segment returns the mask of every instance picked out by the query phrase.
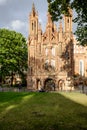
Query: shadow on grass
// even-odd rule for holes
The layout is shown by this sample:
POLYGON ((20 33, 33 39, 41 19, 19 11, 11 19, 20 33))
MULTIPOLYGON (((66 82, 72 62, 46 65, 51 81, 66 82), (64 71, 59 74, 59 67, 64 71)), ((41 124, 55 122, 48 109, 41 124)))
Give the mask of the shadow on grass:
MULTIPOLYGON (((66 95, 66 96, 62 93, 27 93, 29 92, 22 93, 24 92, 20 93, 9 92, 7 93, 0 93, 0 129, 3 130, 87 130, 87 107, 75 102, 76 101, 70 100, 74 98, 78 95, 80 96, 80 99, 83 95, 78 93, 77 93, 73 95, 70 92, 70 95, 68 94, 69 95, 71 99, 66 95)), ((87 97, 85 94, 83 98, 87 98, 87 97)))

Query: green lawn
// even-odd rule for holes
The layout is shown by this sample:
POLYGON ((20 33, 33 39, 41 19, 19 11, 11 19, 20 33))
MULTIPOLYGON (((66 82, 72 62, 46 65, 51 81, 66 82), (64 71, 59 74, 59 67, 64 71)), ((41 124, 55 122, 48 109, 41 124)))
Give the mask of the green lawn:
POLYGON ((35 93, 29 92, 0 92, 0 130, 87 130, 87 95, 79 93, 69 92, 63 93, 65 92, 55 93, 48 93, 42 92, 44 93, 34 92, 35 93))

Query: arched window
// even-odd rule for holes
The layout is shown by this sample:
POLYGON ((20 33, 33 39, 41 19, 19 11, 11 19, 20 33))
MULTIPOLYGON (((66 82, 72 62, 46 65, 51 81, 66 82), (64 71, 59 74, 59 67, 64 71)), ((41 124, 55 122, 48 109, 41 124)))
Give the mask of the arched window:
POLYGON ((55 56, 55 49, 56 48, 52 47, 52 55, 55 56))
POLYGON ((34 27, 33 21, 32 24, 32 31, 34 27))
POLYGON ((79 65, 79 73, 82 77, 84 74, 84 61, 82 60, 80 60, 79 65))
POLYGON ((69 17, 67 20, 67 23, 69 23, 69 17))
POLYGON ((34 21, 34 27, 36 30, 36 21, 34 21))
POLYGON ((35 29, 36 31, 36 21, 32 21, 32 30, 34 30, 35 29))

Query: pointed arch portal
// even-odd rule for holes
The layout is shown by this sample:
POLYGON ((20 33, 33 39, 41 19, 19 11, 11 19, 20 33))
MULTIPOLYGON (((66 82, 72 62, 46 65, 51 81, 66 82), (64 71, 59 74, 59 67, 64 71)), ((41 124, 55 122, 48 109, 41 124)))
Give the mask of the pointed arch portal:
POLYGON ((54 91, 55 89, 55 83, 54 79, 50 78, 46 78, 44 82, 44 89, 48 91, 54 91))

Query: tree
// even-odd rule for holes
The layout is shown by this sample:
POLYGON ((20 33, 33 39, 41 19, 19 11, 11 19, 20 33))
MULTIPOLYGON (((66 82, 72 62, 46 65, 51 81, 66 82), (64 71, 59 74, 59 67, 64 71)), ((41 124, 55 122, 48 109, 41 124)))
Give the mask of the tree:
POLYGON ((52 20, 55 21, 60 20, 58 19, 62 18, 62 14, 69 15, 69 8, 74 9, 75 9, 75 10, 77 14, 77 15, 73 21, 77 23, 77 28, 75 34, 77 35, 77 39, 80 43, 82 45, 87 45, 87 0, 83 0, 85 1, 81 0, 80 1, 78 0, 47 0, 49 4, 49 11, 52 16, 52 20))
POLYGON ((11 85, 13 85, 13 79, 14 75, 18 74, 19 75, 23 78, 24 76, 24 71, 28 70, 27 69, 27 47, 26 40, 21 33, 18 33, 14 31, 12 31, 5 29, 0 29, 0 78, 2 82, 4 80, 6 76, 10 76, 11 78, 11 85))

